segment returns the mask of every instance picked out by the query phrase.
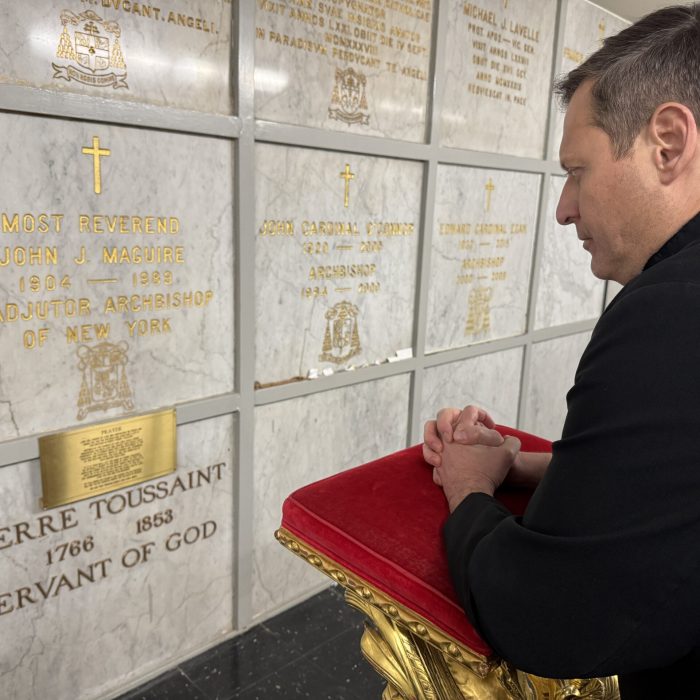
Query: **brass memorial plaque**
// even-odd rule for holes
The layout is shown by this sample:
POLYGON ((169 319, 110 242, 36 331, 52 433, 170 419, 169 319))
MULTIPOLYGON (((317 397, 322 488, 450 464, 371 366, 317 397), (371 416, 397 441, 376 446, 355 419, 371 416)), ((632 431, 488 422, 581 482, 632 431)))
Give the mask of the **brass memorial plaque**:
POLYGON ((173 472, 176 468, 176 417, 174 408, 163 411, 41 437, 39 443, 44 509, 51 508, 126 487, 173 472))

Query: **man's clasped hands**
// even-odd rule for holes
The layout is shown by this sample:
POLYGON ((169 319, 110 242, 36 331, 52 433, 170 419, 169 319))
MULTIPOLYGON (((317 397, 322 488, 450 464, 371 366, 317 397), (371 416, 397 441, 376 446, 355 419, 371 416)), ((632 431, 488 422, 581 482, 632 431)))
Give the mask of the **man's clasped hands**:
POLYGON ((547 469, 551 457, 549 453, 520 453, 520 441, 511 435, 504 438, 495 428, 495 423, 489 414, 481 408, 469 405, 462 410, 455 408, 444 408, 439 411, 436 420, 427 421, 424 427, 423 457, 433 468, 433 481, 443 488, 451 513, 471 493, 479 492, 491 495, 504 483, 511 486, 535 488, 547 469))

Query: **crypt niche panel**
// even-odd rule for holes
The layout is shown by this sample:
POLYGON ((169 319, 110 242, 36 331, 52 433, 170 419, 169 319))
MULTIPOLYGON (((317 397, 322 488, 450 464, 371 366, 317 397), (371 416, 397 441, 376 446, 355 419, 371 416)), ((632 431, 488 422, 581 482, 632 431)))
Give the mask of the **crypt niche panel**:
POLYGON ((445 146, 539 158, 543 157, 549 98, 555 22, 557 5, 556 0, 528 0, 516 2, 505 0, 482 0, 478 5, 470 2, 453 2, 444 4, 449 16, 445 54, 445 71, 440 121, 441 145, 445 146))
POLYGON ((590 254, 584 250, 573 225, 562 226, 557 223, 555 216, 556 207, 566 179, 559 177, 552 177, 549 181, 549 200, 544 230, 543 251, 540 259, 535 320, 535 328, 541 328, 597 318, 602 313, 605 291, 605 283, 593 276, 590 267, 590 254))
POLYGON ((468 405, 475 405, 485 409, 497 423, 513 427, 517 425, 523 354, 522 347, 484 355, 461 361, 429 368, 425 370, 421 416, 421 423, 435 418, 439 410, 446 407, 463 408, 468 405))
POLYGON ((433 352, 524 333, 526 325, 530 274, 541 176, 532 174, 442 165, 438 167, 435 212, 433 224, 426 344, 426 352, 433 352))
MULTIPOLYGON (((563 25, 563 46, 562 53, 557 59, 557 74, 565 74, 574 69, 584 61, 587 57, 601 46, 605 38, 616 34, 629 25, 629 22, 585 0, 568 0, 563 25)), ((551 157, 557 159, 563 131, 564 114, 555 104, 553 136, 550 149, 551 157)))
POLYGON ((0 114, 0 156, 13 175, 0 180, 0 375, 0 439, 14 438, 146 410, 233 390, 232 146, 216 139, 32 117, 0 114))
POLYGON ((231 0, 210 0, 206 3, 183 0, 170 0, 165 7, 127 0, 40 0, 31 2, 6 2, 0 8, 0 82, 89 95, 97 97, 142 102, 163 106, 219 113, 232 113, 232 104, 230 82, 231 0))
POLYGON ((404 448, 407 435, 410 379, 408 375, 400 375, 377 381, 360 384, 255 408, 255 465, 253 611, 257 620, 328 585, 331 581, 304 562, 282 548, 272 535, 280 525, 283 500, 293 491, 307 484, 404 448))
POLYGON ((233 631, 233 531, 234 418, 229 415, 182 426, 178 430, 177 471, 161 479, 46 511, 40 509, 41 486, 38 460, 0 468, 0 547, 4 550, 0 589, 2 696, 27 700, 91 700, 108 696, 121 686, 135 682, 215 642, 233 631))
POLYGON ((416 141, 424 141, 427 109, 434 0, 414 2, 342 2, 338 0, 293 0, 279 1, 263 0, 256 3, 255 80, 256 118, 272 121, 416 141))
POLYGON ((578 364, 591 336, 591 332, 586 332, 537 343, 532 346, 529 388, 525 403, 525 412, 523 429, 551 440, 560 439, 566 415, 566 395, 573 385, 578 364))
POLYGON ((422 173, 419 163, 341 153, 259 144, 256 148, 256 378, 259 387, 383 361, 411 354, 422 173))

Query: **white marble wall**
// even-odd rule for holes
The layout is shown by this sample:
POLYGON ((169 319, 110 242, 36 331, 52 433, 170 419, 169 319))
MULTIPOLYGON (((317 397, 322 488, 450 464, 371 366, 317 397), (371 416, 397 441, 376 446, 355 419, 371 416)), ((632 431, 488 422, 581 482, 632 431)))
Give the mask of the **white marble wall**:
POLYGON ((274 611, 329 583, 326 578, 300 559, 281 548, 274 538, 274 531, 280 526, 282 501, 295 489, 348 468, 362 464, 405 447, 408 423, 409 376, 401 375, 378 381, 361 384, 256 408, 255 427, 254 577, 253 588, 253 607, 256 618, 268 616, 274 611))
POLYGON ((300 3, 282 2, 256 2, 256 39, 255 84, 256 118, 339 131, 421 141, 425 138, 434 0, 407 6, 411 12, 368 3, 313 2, 313 9, 300 8, 300 3))
MULTIPOLYGON (((574 69, 592 53, 599 48, 606 37, 616 34, 631 23, 586 0, 568 0, 566 12, 563 22, 564 33, 562 53, 557 58, 557 74, 564 74, 574 69)), ((555 108, 553 135, 550 148, 550 157, 557 159, 563 131, 564 112, 555 108)))
POLYGON ((605 302, 606 306, 611 302, 623 287, 623 286, 616 282, 611 280, 609 280, 606 285, 606 291, 605 302))
POLYGON ((166 7, 127 0, 43 0, 39 2, 5 2, 0 8, 0 82, 89 95, 95 97, 144 102, 162 106, 212 112, 229 113, 233 110, 230 86, 231 0, 171 0, 166 7))
POLYGON ((422 422, 434 419, 439 409, 451 406, 461 408, 471 404, 484 408, 497 423, 514 427, 517 423, 523 353, 522 347, 494 353, 426 369, 423 383, 422 422))
POLYGON ((227 392, 233 390, 233 236, 232 147, 216 139, 0 113, 0 158, 13 176, 0 179, 0 407, 0 439, 24 436, 227 392), (101 193, 94 193, 94 157, 81 151, 92 147, 94 137, 110 154, 101 156, 101 193), (148 217, 166 217, 168 233, 145 233, 148 217), (160 252, 162 263, 136 262, 152 249, 160 252), (95 352, 103 342, 115 347, 98 363, 95 352), (37 317, 43 301, 51 304, 46 321, 37 317), (165 308, 147 308, 147 298, 155 306, 157 293, 165 308), (98 384, 107 363, 110 367, 105 384, 98 384), (41 251, 31 266, 30 250, 41 251), (192 294, 192 306, 185 306, 185 294, 192 294), (168 248, 174 262, 164 261, 168 248), (55 261, 45 251, 55 249, 55 261), (132 220, 139 216, 140 232, 132 220))
POLYGON ((590 269, 590 255, 582 247, 573 225, 562 226, 557 223, 555 216, 556 208, 565 180, 561 177, 553 177, 548 179, 549 197, 543 239, 543 251, 540 259, 535 320, 535 328, 543 328, 597 318, 602 311, 605 291, 605 283, 594 276, 590 269))
POLYGON ((544 151, 546 119, 548 109, 556 9, 556 0, 541 0, 509 3, 504 0, 481 0, 478 4, 469 2, 447 2, 448 25, 444 82, 440 122, 440 141, 445 146, 540 158, 544 151))
POLYGON ((178 430, 178 468, 176 474, 97 498, 44 512, 38 506, 41 490, 38 460, 0 468, 0 544, 3 564, 0 568, 0 625, 4 642, 0 645, 0 684, 3 698, 22 700, 92 700, 217 641, 233 630, 233 531, 234 419, 231 415, 182 426, 178 430), (38 517, 51 517, 53 526, 58 529, 63 511, 67 530, 40 535, 38 517), (29 523, 30 539, 17 540, 16 523, 29 523), (169 522, 146 529, 145 517, 159 514, 169 522), (61 544, 79 542, 75 557, 68 551, 60 562, 61 544), (209 478, 209 484, 197 476, 198 471, 209 478))
POLYGON ((336 370, 386 360, 399 350, 411 347, 421 193, 422 167, 419 163, 333 152, 259 144, 256 148, 256 381, 265 384, 307 376, 310 370, 336 370), (336 344, 339 332, 331 316, 345 304, 357 315, 347 320, 346 342, 336 344), (339 231, 342 235, 324 235, 324 228, 339 231), (351 339, 353 322, 357 331, 354 344, 351 339), (346 168, 353 178, 344 179, 346 168))
POLYGON ((559 338, 534 344, 532 348, 529 391, 526 399, 523 429, 540 436, 553 440, 560 439, 566 413, 566 394, 574 383, 575 373, 581 356, 590 339, 591 333, 587 332, 559 338))
POLYGON ((433 224, 426 346, 428 352, 463 346, 492 339, 517 335, 525 331, 533 244, 536 226, 540 175, 444 165, 438 168, 435 211, 433 224))

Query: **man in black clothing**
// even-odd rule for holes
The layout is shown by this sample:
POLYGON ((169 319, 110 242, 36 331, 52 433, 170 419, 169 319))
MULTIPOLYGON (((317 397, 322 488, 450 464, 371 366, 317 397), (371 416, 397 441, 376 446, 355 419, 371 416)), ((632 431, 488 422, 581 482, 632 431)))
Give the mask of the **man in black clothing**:
POLYGON ((574 224, 597 277, 616 280, 625 286, 600 318, 578 367, 561 440, 554 443, 552 455, 520 454, 518 440, 499 436, 489 415, 479 408, 444 409, 425 426, 425 454, 452 510, 444 534, 453 580, 468 617, 497 653, 520 669, 545 677, 591 677, 618 674, 622 699, 700 698, 700 446, 700 188, 700 7, 694 5, 660 10, 605 41, 604 46, 556 86, 567 109, 560 156, 567 178, 556 213, 560 224, 574 224), (538 484, 524 517, 517 519, 493 498, 494 491, 503 483, 538 484))

